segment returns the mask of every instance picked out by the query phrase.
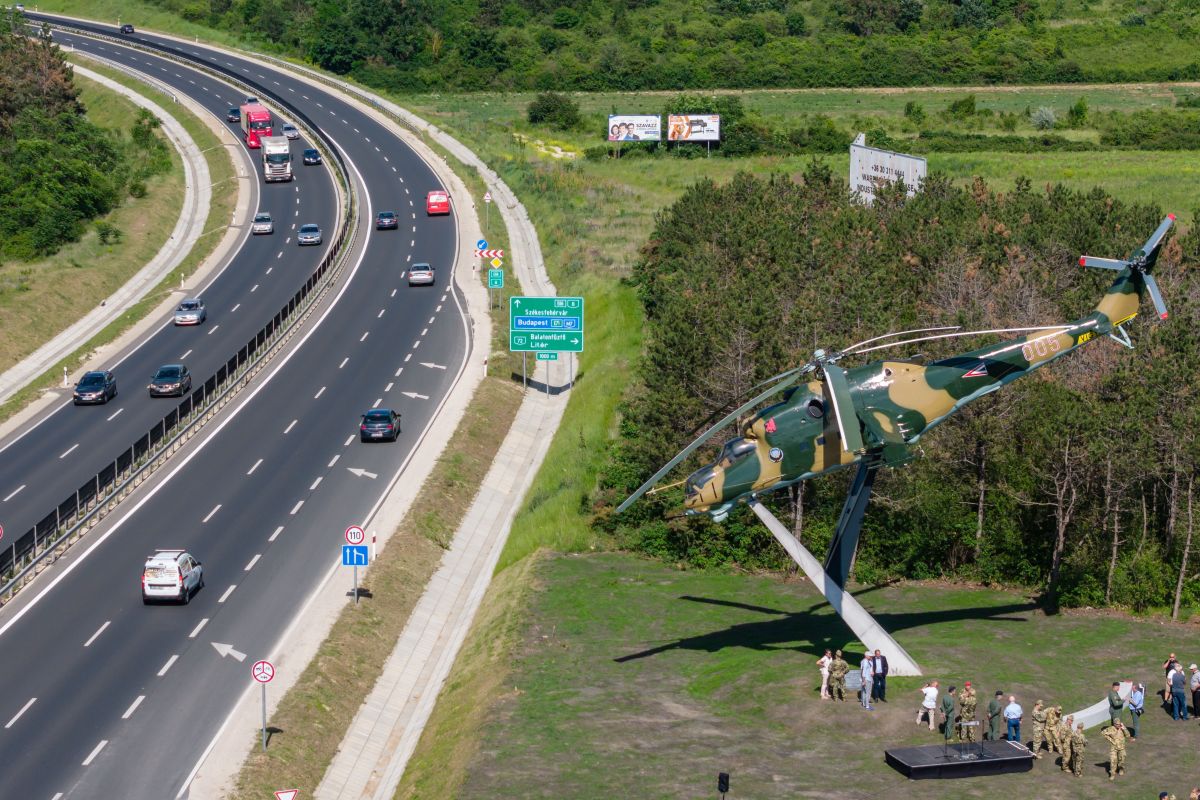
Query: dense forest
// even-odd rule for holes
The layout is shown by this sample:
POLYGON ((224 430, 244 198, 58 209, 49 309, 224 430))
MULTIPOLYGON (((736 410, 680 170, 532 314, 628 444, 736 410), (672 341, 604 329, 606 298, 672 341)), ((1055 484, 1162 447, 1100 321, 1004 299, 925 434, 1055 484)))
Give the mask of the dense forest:
POLYGON ((28 37, 14 12, 5 12, 0 22, 0 262, 10 259, 29 260, 44 257, 82 235, 90 221, 112 210, 127 194, 144 195, 146 178, 170 168, 168 148, 156 131, 160 122, 145 111, 130 121, 129 134, 100 128, 87 120, 72 73, 59 48, 46 39, 28 37))
POLYGON ((1200 9, 1195 2, 1145 4, 1124 0, 1103 4, 1080 0, 346 0, 150 0, 188 19, 229 31, 260 47, 304 57, 337 74, 349 74, 370 85, 402 91, 481 89, 635 90, 734 87, 899 86, 958 84, 1200 79, 1200 9))
MULTIPOLYGON (((701 181, 661 215, 632 277, 646 310, 646 349, 595 504, 597 520, 625 546, 680 564, 787 568, 787 557, 744 507, 723 523, 680 517, 680 490, 664 492, 613 518, 614 505, 687 442, 693 429, 756 382, 807 360, 815 347, 834 348, 889 331, 954 323, 974 329, 1059 323, 1089 314, 1113 276, 1077 267, 1080 253, 1123 257, 1138 247, 1165 215, 1159 208, 1126 205, 1098 189, 1085 193, 1020 180, 1011 192, 999 193, 980 182, 959 188, 937 174, 910 200, 891 192, 870 208, 854 202, 843 180, 817 161, 801 177, 762 179, 743 174, 725 186, 701 181)), ((920 440, 921 457, 903 469, 881 473, 854 572, 859 580, 950 577, 1043 587, 1052 601, 1066 605, 1185 606, 1200 602, 1194 499, 1200 424, 1200 283, 1195 272, 1200 240, 1193 230, 1181 238, 1172 233, 1155 270, 1172 315, 1161 325, 1147 308, 1132 324, 1133 352, 1104 338, 975 404, 920 440)), ((810 549, 823 556, 851 475, 845 471, 773 496, 772 503, 810 549)), ((983 343, 962 339, 892 351, 891 356, 945 356, 983 343)), ((733 428, 676 470, 675 479, 712 457, 733 428)))

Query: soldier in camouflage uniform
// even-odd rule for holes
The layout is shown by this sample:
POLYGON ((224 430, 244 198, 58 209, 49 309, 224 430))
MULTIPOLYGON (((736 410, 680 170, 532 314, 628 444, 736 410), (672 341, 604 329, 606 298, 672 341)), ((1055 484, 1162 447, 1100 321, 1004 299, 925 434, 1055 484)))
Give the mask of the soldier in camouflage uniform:
POLYGON ((1051 754, 1061 752, 1061 747, 1059 733, 1059 728, 1061 721, 1061 706, 1049 706, 1046 710, 1046 724, 1044 733, 1048 748, 1051 754))
POLYGON ((829 664, 829 674, 830 682, 829 689, 831 698, 841 701, 845 701, 845 677, 849 669, 849 665, 842 657, 842 652, 840 649, 835 652, 833 661, 829 664))
POLYGON ((1073 752, 1072 748, 1073 720, 1073 715, 1068 715, 1062 722, 1058 729, 1058 735, 1060 740, 1062 756, 1061 767, 1065 773, 1071 769, 1071 763, 1073 752))
POLYGON ((1044 707, 1043 701, 1039 699, 1034 706, 1031 715, 1033 723, 1033 736, 1031 748, 1035 758, 1039 759, 1043 758, 1040 753, 1041 747, 1044 737, 1048 717, 1047 712, 1044 707))
POLYGON ((1073 774, 1077 777, 1082 777, 1084 753, 1087 745, 1087 741, 1084 732, 1084 727, 1083 723, 1079 723, 1072 735, 1071 740, 1071 764, 1073 774))
POLYGON ((1125 774, 1124 766, 1126 753, 1126 744, 1129 734, 1121 721, 1117 720, 1101 732, 1110 745, 1109 770, 1110 781, 1114 781, 1118 774, 1125 774))
POLYGON ((974 689, 968 681, 960 694, 960 719, 963 724, 959 732, 960 738, 968 742, 975 742, 976 725, 968 724, 976 721, 977 696, 974 689))

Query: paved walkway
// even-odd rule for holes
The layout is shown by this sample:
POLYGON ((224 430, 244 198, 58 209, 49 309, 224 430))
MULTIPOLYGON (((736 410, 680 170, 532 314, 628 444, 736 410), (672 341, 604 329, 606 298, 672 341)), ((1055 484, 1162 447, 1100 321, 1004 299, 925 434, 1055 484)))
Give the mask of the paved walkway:
POLYGON ((161 120, 163 130, 181 156, 185 172, 185 193, 180 215, 170 236, 156 255, 125 284, 89 312, 19 363, 0 374, 0 403, 4 402, 77 349, 150 292, 191 252, 208 219, 211 200, 211 180, 205 156, 177 119, 159 105, 133 90, 82 66, 73 65, 76 73, 121 94, 140 107, 148 110, 161 120))

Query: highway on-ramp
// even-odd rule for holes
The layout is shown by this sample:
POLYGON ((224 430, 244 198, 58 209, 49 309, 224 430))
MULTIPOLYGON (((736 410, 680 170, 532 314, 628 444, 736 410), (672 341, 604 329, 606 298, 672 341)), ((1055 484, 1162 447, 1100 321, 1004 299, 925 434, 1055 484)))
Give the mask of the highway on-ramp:
MULTIPOLYGON (((252 61, 220 56, 249 78, 296 96, 311 118, 321 119, 368 190, 360 213, 394 209, 402 219, 399 231, 375 231, 365 219, 366 250, 347 267, 347 277, 316 324, 308 326, 301 343, 269 367, 261 378, 152 481, 80 543, 68 566, 48 571, 0 616, 0 687, 0 798, 170 798, 186 792, 185 780, 248 682, 252 661, 268 652, 336 561, 344 526, 364 520, 414 447, 462 368, 470 334, 450 273, 459 244, 454 217, 425 217, 423 195, 438 182, 427 165, 386 129, 337 97, 252 61), (140 595, 141 563, 155 548, 187 548, 203 562, 206 586, 187 606, 143 606, 140 595), (371 407, 394 407, 402 413, 402 433, 397 444, 361 443, 356 432, 359 415, 371 407), (434 287, 410 287, 404 275, 412 261, 427 261, 438 267, 434 287)), ((126 62, 202 99, 199 78, 153 56, 56 32, 56 40, 126 62)), ((251 743, 254 731, 229 731, 251 743)), ((58 458, 58 452, 42 452, 42 462, 58 458)))

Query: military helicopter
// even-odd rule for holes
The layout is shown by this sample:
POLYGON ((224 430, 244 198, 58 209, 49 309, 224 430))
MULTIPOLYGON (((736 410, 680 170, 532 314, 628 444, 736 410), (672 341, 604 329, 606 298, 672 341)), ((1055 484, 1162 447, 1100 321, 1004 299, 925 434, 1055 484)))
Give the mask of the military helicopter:
POLYGON ((735 419, 783 391, 782 401, 762 408, 745 423, 739 436, 725 443, 717 459, 680 482, 684 487, 685 515, 707 514, 720 523, 736 504, 755 501, 759 496, 823 474, 859 465, 823 566, 829 575, 844 588, 875 474, 881 466, 900 467, 914 458, 913 447, 925 433, 970 403, 1106 334, 1130 349, 1133 345, 1124 326, 1137 315, 1143 294, 1148 293, 1161 320, 1169 315, 1151 272, 1175 217, 1168 215, 1141 248, 1125 260, 1082 256, 1080 266, 1118 271, 1118 275, 1094 310, 1084 318, 1060 325, 963 332, 955 326, 904 331, 874 337, 836 351, 816 350, 811 361, 770 378, 755 388, 770 385, 716 423, 660 469, 616 508, 620 514, 648 492, 671 470, 735 419), (1022 331, 1020 337, 926 364, 913 359, 881 360, 847 370, 836 363, 845 357, 936 339, 1022 331), (927 334, 902 341, 885 341, 915 334, 927 334))

